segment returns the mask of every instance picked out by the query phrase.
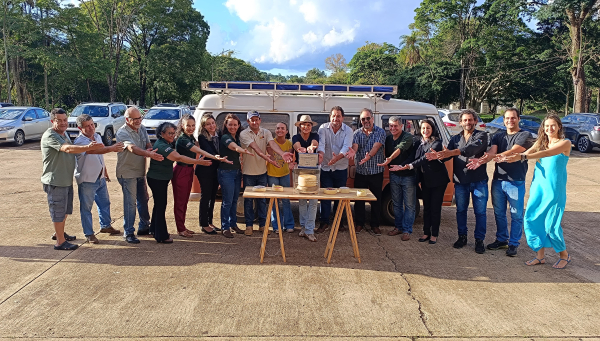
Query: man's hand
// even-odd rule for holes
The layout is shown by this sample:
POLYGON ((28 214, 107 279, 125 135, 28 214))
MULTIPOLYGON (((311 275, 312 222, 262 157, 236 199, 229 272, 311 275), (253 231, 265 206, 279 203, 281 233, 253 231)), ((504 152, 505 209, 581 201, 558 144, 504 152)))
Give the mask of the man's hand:
POLYGON ((207 159, 203 156, 202 156, 197 160, 196 164, 204 166, 210 166, 212 163, 213 162, 209 159, 207 159))
POLYGON ((273 165, 273 166, 277 168, 281 168, 281 167, 275 159, 273 159, 271 155, 266 155, 265 160, 269 163, 273 165))
POLYGON ((437 152, 437 159, 440 160, 453 156, 451 151, 446 148, 446 146, 444 146, 442 151, 437 152))
POLYGON ((400 171, 410 169, 410 166, 408 165, 400 166, 402 165, 395 165, 391 167, 390 166, 389 171, 395 172, 393 171, 400 171))
POLYGON ((474 170, 478 168, 482 163, 481 158, 476 158, 478 159, 470 159, 466 166, 468 170, 474 170))
POLYGON ((319 154, 318 159, 318 164, 322 164, 323 160, 323 153, 317 153, 319 154))
POLYGON ((109 147, 111 152, 120 152, 124 150, 125 148, 124 144, 123 142, 119 142, 109 147))
POLYGON ((492 154, 488 154, 486 151, 483 156, 479 158, 479 159, 482 164, 490 161, 497 155, 492 154))
POLYGON ((147 156, 156 161, 163 161, 164 159, 164 157, 156 152, 158 149, 150 149, 147 156))
POLYGON ((371 158, 370 154, 367 153, 363 159, 359 162, 359 165, 362 165, 370 160, 371 158))
POLYGON ((426 159, 429 161, 437 160, 438 159, 437 155, 437 151, 433 150, 435 149, 430 148, 430 150, 431 152, 425 154, 426 159))
POLYGON ((282 156, 283 160, 287 163, 289 163, 293 161, 294 154, 290 152, 285 152, 282 156))
POLYGON ((338 156, 344 154, 337 154, 333 152, 332 153, 332 159, 328 162, 328 166, 331 166, 338 162, 343 156, 341 157, 338 156))
POLYGON ((245 150, 244 148, 240 154, 246 154, 250 156, 254 156, 254 153, 250 152, 247 148, 245 150))
POLYGON ((392 160, 389 156, 388 158, 386 158, 384 162, 380 164, 377 164, 377 166, 381 166, 383 167, 388 165, 392 160))
POLYGON ((222 157, 219 155, 214 155, 215 157, 218 161, 223 162, 229 164, 233 164, 233 161, 228 160, 227 156, 223 157, 222 157))
POLYGON ((353 148, 349 148, 349 150, 345 153, 345 157, 350 160, 354 159, 355 157, 356 152, 353 148))
POLYGON ((521 153, 512 153, 514 154, 506 155, 499 154, 494 160, 499 163, 504 162, 511 163, 516 162, 521 160, 521 153))
POLYGON ((90 151, 98 150, 104 147, 104 144, 96 142, 97 141, 91 141, 87 146, 87 150, 90 151))

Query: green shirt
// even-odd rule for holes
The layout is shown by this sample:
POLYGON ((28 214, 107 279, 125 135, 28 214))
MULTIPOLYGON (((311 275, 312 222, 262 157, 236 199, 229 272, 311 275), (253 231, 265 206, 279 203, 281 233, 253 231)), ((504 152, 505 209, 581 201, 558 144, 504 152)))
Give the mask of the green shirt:
POLYGON ((73 178, 76 165, 76 155, 60 151, 62 144, 72 144, 70 138, 66 135, 60 135, 50 127, 43 135, 41 141, 41 147, 43 162, 43 171, 41 181, 44 184, 63 187, 68 187, 73 185, 73 178))
POLYGON ((151 158, 149 169, 146 176, 157 180, 168 180, 172 179, 173 175, 173 162, 166 157, 174 151, 174 146, 162 138, 160 138, 154 143, 153 149, 157 149, 157 153, 164 157, 164 161, 157 161, 151 158))
POLYGON ((228 148, 229 144, 232 142, 236 143, 239 147, 240 143, 239 139, 234 139, 232 135, 227 133, 221 137, 220 142, 220 148, 221 156, 227 156, 227 160, 233 161, 233 164, 229 164, 222 161, 219 166, 220 169, 229 170, 241 169, 241 166, 239 158, 239 153, 228 148))
POLYGON ((176 151, 180 154, 189 157, 193 159, 196 159, 196 153, 191 151, 191 150, 195 145, 196 141, 194 137, 193 136, 189 136, 183 133, 182 133, 176 142, 176 151))

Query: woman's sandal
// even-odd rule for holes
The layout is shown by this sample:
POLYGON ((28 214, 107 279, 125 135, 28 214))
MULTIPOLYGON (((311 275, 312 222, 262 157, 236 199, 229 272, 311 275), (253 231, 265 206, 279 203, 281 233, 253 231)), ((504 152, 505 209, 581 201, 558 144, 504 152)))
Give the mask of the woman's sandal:
POLYGON ((187 238, 192 238, 193 236, 194 235, 189 232, 191 231, 185 230, 184 231, 177 233, 181 236, 187 238))
POLYGON ((571 262, 571 258, 569 253, 567 259, 565 259, 559 258, 559 259, 553 266, 554 269, 562 269, 566 268, 566 266, 571 262), (558 265, 561 261, 565 261, 567 263, 562 267, 558 267, 558 265))
POLYGON ((533 266, 538 265, 545 264, 545 257, 541 259, 538 259, 537 257, 533 259, 526 262, 524 263, 528 266, 533 266), (533 263, 533 262, 537 261, 537 263, 533 263))

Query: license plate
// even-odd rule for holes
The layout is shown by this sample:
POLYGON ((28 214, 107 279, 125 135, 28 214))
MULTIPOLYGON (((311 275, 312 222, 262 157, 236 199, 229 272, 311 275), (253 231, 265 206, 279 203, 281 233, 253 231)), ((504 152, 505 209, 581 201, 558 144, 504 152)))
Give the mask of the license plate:
POLYGON ((80 134, 76 133, 71 133, 69 134, 70 138, 75 138, 80 134))

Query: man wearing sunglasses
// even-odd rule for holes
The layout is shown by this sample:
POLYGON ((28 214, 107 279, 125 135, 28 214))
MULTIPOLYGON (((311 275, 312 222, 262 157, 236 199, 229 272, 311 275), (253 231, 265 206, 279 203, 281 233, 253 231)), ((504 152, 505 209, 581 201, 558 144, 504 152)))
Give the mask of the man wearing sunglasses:
POLYGON ((162 161, 164 157, 153 150, 145 127, 141 123, 143 117, 137 108, 131 107, 125 111, 126 124, 121 127, 117 132, 116 139, 118 143, 123 143, 125 149, 117 154, 116 178, 122 187, 123 195, 124 223, 124 230, 125 240, 129 243, 139 243, 139 241, 135 236, 135 231, 134 224, 136 217, 136 206, 140 217, 138 229, 138 235, 146 235, 150 234, 150 217, 148 207, 148 202, 149 198, 147 190, 146 179, 146 158, 151 158, 157 161, 162 161))
MULTIPOLYGON (((383 146, 385 142, 386 136, 385 132, 382 128, 375 126, 373 113, 369 108, 365 108, 361 111, 360 118, 362 127, 354 132, 352 148, 355 152, 356 172, 354 186, 356 188, 368 188, 374 195, 377 199, 377 201, 370 202, 371 208, 371 221, 370 219, 371 230, 376 236, 381 235, 381 231, 379 227, 379 218, 381 210, 380 201, 381 203, 384 167, 377 165, 384 162, 383 146)), ((365 224, 365 201, 355 201, 356 229, 356 233, 360 232, 365 224)))

